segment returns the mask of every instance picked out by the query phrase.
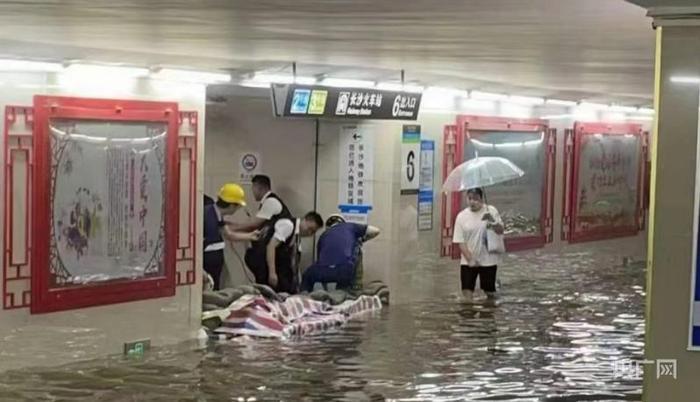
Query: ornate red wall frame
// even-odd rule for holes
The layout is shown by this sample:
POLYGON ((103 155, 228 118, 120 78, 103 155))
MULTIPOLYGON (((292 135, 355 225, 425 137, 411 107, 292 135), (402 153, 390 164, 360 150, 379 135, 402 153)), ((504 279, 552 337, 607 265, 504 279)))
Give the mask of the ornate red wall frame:
MULTIPOLYGON (((464 148, 469 138, 478 135, 476 131, 544 132, 545 138, 545 149, 546 157, 543 175, 542 204, 540 223, 541 227, 541 234, 514 238, 506 238, 506 246, 509 251, 517 251, 542 247, 553 240, 553 200, 555 177, 556 131, 549 128, 547 120, 535 119, 522 119, 481 116, 458 116, 456 124, 445 126, 443 148, 443 181, 454 167, 463 162, 464 148)), ((442 239, 441 254, 445 256, 450 255, 454 258, 458 258, 458 249, 451 245, 452 225, 461 208, 460 195, 456 194, 443 196, 442 219, 442 239)))
POLYGON ((36 96, 34 100, 34 151, 32 213, 32 232, 31 313, 41 313, 174 295, 176 283, 176 250, 178 245, 179 195, 178 146, 178 104, 169 102, 157 102, 36 96), (50 142, 48 130, 49 119, 55 118, 114 121, 158 122, 167 124, 165 161, 166 183, 165 196, 167 200, 165 223, 165 268, 162 276, 136 280, 116 280, 90 285, 51 289, 49 266, 49 231, 45 229, 52 224, 50 220, 50 142))

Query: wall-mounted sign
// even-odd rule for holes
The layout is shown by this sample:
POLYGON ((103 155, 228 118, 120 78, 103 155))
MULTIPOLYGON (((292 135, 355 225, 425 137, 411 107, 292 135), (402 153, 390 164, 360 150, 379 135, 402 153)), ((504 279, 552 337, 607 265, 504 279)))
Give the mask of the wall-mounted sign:
POLYGON ((585 123, 575 122, 573 134, 568 135, 567 146, 566 176, 568 180, 565 189, 568 197, 565 207, 565 221, 566 234, 570 242, 579 242, 601 240, 610 238, 636 235, 643 228, 644 214, 642 197, 645 160, 646 160, 646 137, 639 124, 609 123, 585 123))
POLYGON ((241 152, 239 159, 239 165, 238 167, 240 172, 239 177, 239 182, 246 184, 251 183, 253 177, 261 172, 261 157, 260 153, 256 152, 241 152))
POLYGON ((374 178, 373 171, 373 140, 361 127, 355 125, 341 126, 339 145, 339 203, 341 212, 351 214, 353 221, 357 220, 356 214, 367 214, 372 207, 374 178))
POLYGON ((420 125, 404 125, 403 128, 401 150, 401 194, 417 194, 419 189, 419 171, 421 140, 421 129, 420 125))
POLYGON ((175 295, 179 227, 181 223, 180 202, 184 198, 180 189, 181 173, 178 143, 178 107, 175 103, 37 96, 34 100, 35 125, 32 137, 37 164, 32 184, 31 219, 41 229, 32 233, 31 268, 31 313, 43 313, 157 297, 175 295))
POLYGON ((339 206, 340 213, 347 223, 354 223, 363 225, 367 225, 369 220, 368 215, 372 208, 369 206, 343 205, 339 206))
POLYGON ((354 119, 417 120, 421 99, 421 93, 411 93, 358 88, 342 88, 301 85, 273 84, 272 89, 272 100, 274 114, 279 117, 292 117, 354 119))
POLYGON ((433 211, 434 193, 433 189, 434 183, 434 162, 435 142, 431 140, 421 140, 419 189, 418 200, 418 230, 423 231, 427 231, 432 230, 433 224, 433 211))

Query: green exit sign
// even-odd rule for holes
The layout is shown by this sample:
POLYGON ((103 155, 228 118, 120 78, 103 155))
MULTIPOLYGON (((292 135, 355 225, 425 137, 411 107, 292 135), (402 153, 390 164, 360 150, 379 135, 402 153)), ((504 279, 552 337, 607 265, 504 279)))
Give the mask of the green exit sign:
POLYGON ((141 340, 129 342, 124 343, 124 355, 131 357, 139 357, 144 356, 145 352, 149 350, 151 345, 149 339, 144 339, 146 340, 141 340))

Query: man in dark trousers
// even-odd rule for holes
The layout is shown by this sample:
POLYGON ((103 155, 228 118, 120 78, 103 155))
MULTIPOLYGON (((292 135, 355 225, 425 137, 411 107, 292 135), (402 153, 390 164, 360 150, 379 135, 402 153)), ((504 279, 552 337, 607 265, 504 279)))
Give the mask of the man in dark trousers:
POLYGON ((203 247, 203 262, 204 270, 213 278, 215 291, 220 289, 221 272, 225 263, 224 258, 225 241, 252 241, 258 239, 259 231, 244 232, 234 231, 224 222, 223 217, 234 214, 240 208, 245 206, 245 193, 240 185, 232 183, 227 183, 220 189, 216 202, 204 206, 203 231, 204 242, 203 247))
POLYGON ((301 291, 312 291, 315 283, 320 283, 324 285, 328 283, 336 283, 338 289, 346 289, 352 287, 355 277, 357 266, 360 262, 359 259, 362 243, 378 236, 381 232, 377 227, 352 223, 346 223, 344 218, 340 215, 335 214, 328 218, 326 225, 327 229, 321 236, 318 242, 318 260, 303 272, 301 291))
POLYGON ((259 240, 251 243, 251 247, 247 251, 245 257, 246 264, 255 275, 256 283, 268 285, 276 291, 293 294, 297 292, 297 257, 299 250, 300 237, 312 236, 324 225, 321 216, 315 212, 308 212, 303 219, 294 218, 291 214, 279 215, 265 223, 261 229, 261 236, 259 240))

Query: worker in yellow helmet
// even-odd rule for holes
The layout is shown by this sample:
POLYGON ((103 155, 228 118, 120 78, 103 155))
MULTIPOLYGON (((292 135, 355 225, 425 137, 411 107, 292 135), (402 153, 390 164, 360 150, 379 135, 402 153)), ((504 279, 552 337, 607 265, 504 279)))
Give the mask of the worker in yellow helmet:
POLYGON ((224 255, 225 241, 253 241, 258 239, 259 235, 258 231, 248 232, 235 232, 224 222, 224 216, 231 215, 245 205, 245 192, 240 185, 233 183, 227 183, 222 186, 218 193, 216 203, 209 204, 204 207, 203 232, 204 241, 203 250, 203 262, 204 270, 213 278, 215 291, 220 288, 221 273, 224 265, 224 255))

